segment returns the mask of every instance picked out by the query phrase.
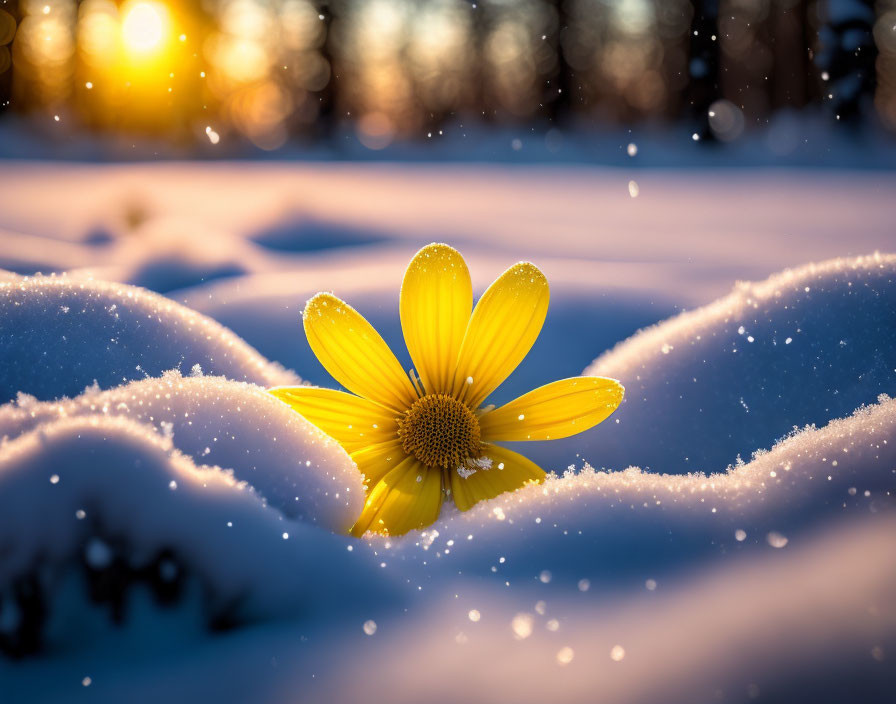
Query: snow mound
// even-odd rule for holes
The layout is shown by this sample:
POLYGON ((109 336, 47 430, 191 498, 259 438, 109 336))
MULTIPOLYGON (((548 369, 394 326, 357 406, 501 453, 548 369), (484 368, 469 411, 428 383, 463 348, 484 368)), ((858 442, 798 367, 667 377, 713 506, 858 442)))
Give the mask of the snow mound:
POLYGON ((388 691, 390 702, 447 704, 466 701, 537 703, 689 704, 699 702, 841 703, 846 701, 889 702, 896 682, 891 653, 896 644, 893 622, 896 617, 896 551, 892 550, 896 521, 891 513, 825 528, 798 545, 740 559, 721 557, 712 569, 689 573, 674 580, 638 580, 615 592, 577 591, 563 599, 541 594, 520 598, 517 581, 488 590, 478 587, 441 602, 439 609, 425 605, 399 628, 381 624, 375 647, 356 647, 339 652, 351 669, 311 679, 306 671, 287 673, 267 701, 281 701, 300 686, 308 701, 354 702, 364 700, 372 692, 388 691), (434 662, 441 680, 450 685, 433 687, 434 662))
POLYGON ((288 517, 319 524, 334 531, 346 531, 363 507, 363 488, 358 471, 341 446, 258 386, 217 377, 184 377, 174 370, 157 379, 140 380, 105 392, 94 388, 75 398, 42 403, 22 394, 17 402, 0 407, 0 438, 13 438, 60 419, 79 417, 125 417, 153 427, 156 433, 169 438, 179 451, 201 464, 216 464, 230 469, 237 480, 248 482, 267 502, 288 517))
POLYGON ((219 467, 199 466, 173 448, 170 439, 128 418, 89 415, 57 419, 0 446, 0 615, 0 645, 13 652, 45 647, 44 638, 81 642, 78 610, 55 603, 65 599, 66 580, 77 565, 87 572, 94 602, 108 603, 114 617, 124 617, 123 590, 141 580, 163 595, 175 596, 184 576, 198 579, 203 590, 202 607, 208 625, 218 626, 290 612, 312 614, 332 604, 350 608, 367 597, 356 587, 361 578, 376 591, 376 583, 363 555, 345 550, 349 539, 310 525, 286 521, 280 512, 268 506, 248 485, 219 467), (47 614, 55 618, 50 629, 44 622, 47 614))
POLYGON ((548 577, 538 588, 574 594, 581 579, 597 583, 631 582, 632 575, 657 574, 715 556, 719 552, 779 549, 828 519, 873 513, 893 508, 892 489, 896 472, 896 399, 881 397, 880 402, 821 428, 810 427, 789 436, 767 452, 757 453, 753 461, 716 474, 656 474, 632 468, 619 472, 594 471, 589 465, 579 473, 571 472, 482 503, 465 513, 450 512, 430 529, 398 540, 370 539, 371 548, 400 564, 431 565, 417 579, 461 573, 505 583, 531 583, 546 571, 548 577))
POLYGON ((268 386, 296 382, 296 376, 271 363, 232 332, 203 315, 147 290, 122 284, 48 276, 0 279, 0 401, 11 400, 19 391, 45 400, 74 395, 95 382, 104 389, 147 376, 157 376, 174 367, 187 371, 198 365, 204 372, 268 386))
MULTIPOLYGON (((585 373, 618 378, 626 388, 625 402, 608 422, 564 445, 596 466, 622 468, 631 465, 662 472, 714 471, 771 444, 795 428, 847 415, 863 404, 872 403, 881 393, 896 394, 896 255, 879 255, 833 260, 784 272, 760 283, 740 283, 730 295, 702 308, 678 316, 635 335, 595 361, 585 373)), ((531 450, 532 457, 557 470, 558 449, 544 445, 531 450)))

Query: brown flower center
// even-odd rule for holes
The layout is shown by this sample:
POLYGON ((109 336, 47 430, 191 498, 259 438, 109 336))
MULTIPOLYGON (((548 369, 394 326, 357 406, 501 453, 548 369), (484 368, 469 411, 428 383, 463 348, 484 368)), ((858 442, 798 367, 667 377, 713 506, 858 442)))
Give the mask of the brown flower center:
POLYGON ((431 394, 419 398, 399 420, 398 432, 405 452, 414 456, 428 467, 458 468, 467 458, 478 457, 481 448, 479 423, 475 415, 466 405, 446 394, 431 394))

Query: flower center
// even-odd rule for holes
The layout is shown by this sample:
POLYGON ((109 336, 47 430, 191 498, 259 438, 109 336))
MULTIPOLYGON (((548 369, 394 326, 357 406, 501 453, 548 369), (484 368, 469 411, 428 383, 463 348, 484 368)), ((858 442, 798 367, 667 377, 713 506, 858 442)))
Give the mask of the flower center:
POLYGON ((419 398, 399 420, 398 432, 405 452, 414 456, 428 467, 456 468, 462 465, 467 458, 479 456, 480 449, 480 428, 477 418, 466 405, 446 394, 431 394, 419 398))

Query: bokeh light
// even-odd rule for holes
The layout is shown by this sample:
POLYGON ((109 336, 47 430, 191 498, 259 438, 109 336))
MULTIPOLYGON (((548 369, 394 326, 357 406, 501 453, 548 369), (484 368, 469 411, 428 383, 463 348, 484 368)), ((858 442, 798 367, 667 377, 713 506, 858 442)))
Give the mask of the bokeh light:
POLYGON ((822 0, 719 0, 488 0, 472 3, 461 0, 221 0, 185 3, 156 0, 18 0, 16 13, 0 9, 0 101, 17 111, 73 115, 66 125, 85 124, 96 129, 149 132, 209 146, 204 129, 213 118, 223 146, 235 136, 266 150, 293 138, 350 133, 359 144, 375 151, 400 140, 437 138, 451 129, 464 134, 470 125, 529 125, 544 133, 543 143, 553 152, 562 148, 561 130, 574 125, 629 125, 640 122, 687 123, 686 135, 697 134, 696 145, 736 140, 779 122, 774 116, 809 106, 845 123, 874 118, 896 130, 896 0, 882 0, 851 18, 822 0), (715 102, 720 107, 715 118, 708 113, 715 102))
POLYGON ((123 42, 126 48, 131 51, 141 53, 151 53, 161 50, 167 37, 169 21, 167 8, 162 4, 155 2, 147 2, 141 0, 123 9, 123 18, 121 30, 123 42))

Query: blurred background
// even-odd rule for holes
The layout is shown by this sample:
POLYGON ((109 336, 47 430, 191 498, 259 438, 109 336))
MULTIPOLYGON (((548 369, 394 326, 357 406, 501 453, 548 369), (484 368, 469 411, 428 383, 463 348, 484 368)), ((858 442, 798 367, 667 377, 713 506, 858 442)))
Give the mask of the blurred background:
POLYGON ((745 144, 753 155, 757 138, 770 159, 798 153, 836 160, 836 144, 892 144, 896 133, 896 0, 306 0, 0 0, 0 156, 142 157, 258 156, 265 153, 359 156, 410 153, 448 157, 464 155, 611 160, 633 158, 639 147, 623 137, 630 131, 673 142, 679 163, 689 155, 725 152, 719 146, 745 144))

